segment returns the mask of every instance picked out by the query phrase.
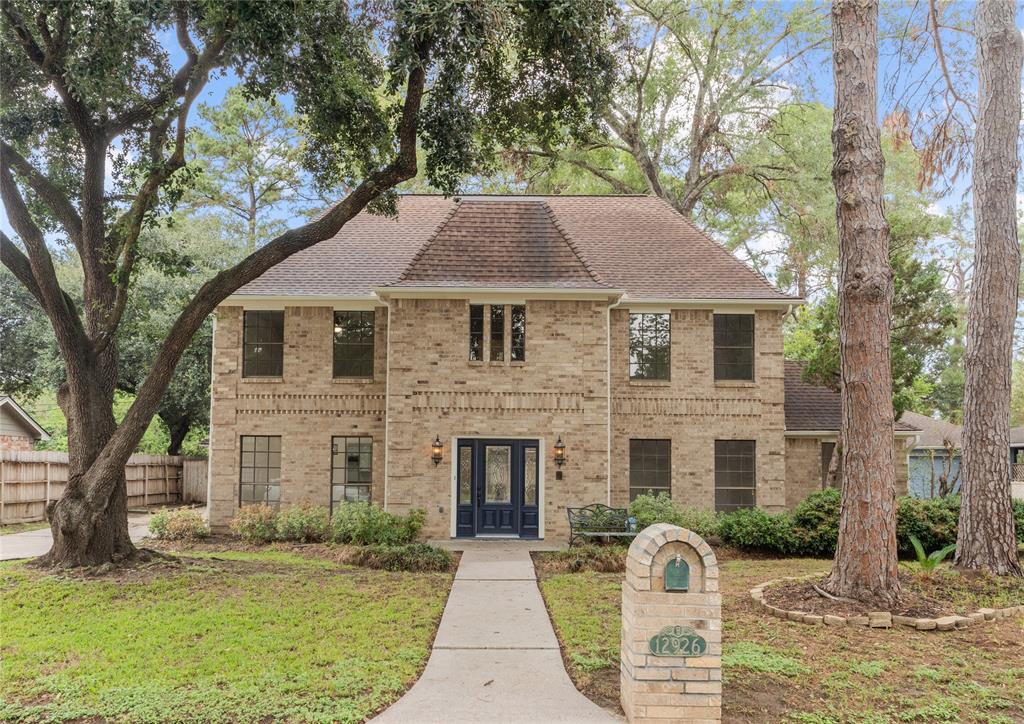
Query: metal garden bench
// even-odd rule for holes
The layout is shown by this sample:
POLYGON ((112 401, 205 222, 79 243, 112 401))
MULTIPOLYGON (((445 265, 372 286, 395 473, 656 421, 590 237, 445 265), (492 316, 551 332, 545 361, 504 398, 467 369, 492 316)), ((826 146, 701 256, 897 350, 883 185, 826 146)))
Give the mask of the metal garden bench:
POLYGON ((570 529, 570 548, 578 539, 597 538, 603 538, 608 539, 614 537, 633 538, 636 534, 636 522, 629 517, 627 509, 623 508, 614 508, 601 504, 592 504, 583 507, 575 508, 567 508, 567 512, 570 529))

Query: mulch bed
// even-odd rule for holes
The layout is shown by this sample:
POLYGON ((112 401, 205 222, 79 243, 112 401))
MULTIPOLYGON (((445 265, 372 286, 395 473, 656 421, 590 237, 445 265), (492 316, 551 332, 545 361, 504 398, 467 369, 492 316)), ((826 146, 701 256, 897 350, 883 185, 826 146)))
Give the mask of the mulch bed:
MULTIPOLYGON (((1018 601, 1024 603, 1024 579, 1000 579, 996 577, 974 574, 951 575, 946 573, 925 574, 901 570, 899 575, 902 591, 901 603, 889 611, 894 615, 918 618, 936 618, 994 605, 990 602, 997 595, 1016 592, 1018 601)), ((852 616, 863 615, 879 610, 877 606, 851 601, 837 601, 824 597, 815 590, 814 586, 823 587, 824 578, 787 582, 765 588, 763 601, 778 608, 820 615, 852 616)))

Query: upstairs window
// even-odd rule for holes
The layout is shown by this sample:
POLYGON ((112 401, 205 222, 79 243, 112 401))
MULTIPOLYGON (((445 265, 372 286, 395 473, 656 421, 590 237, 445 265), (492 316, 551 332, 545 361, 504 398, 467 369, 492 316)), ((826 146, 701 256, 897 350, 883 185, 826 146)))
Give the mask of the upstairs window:
POLYGON ((756 503, 756 477, 755 473, 756 443, 751 440, 715 440, 715 510, 721 512, 729 512, 741 508, 752 508, 756 503))
POLYGON ((501 305, 490 305, 490 361, 504 361, 505 316, 505 307, 501 305))
POLYGON ((281 377, 283 373, 283 343, 284 311, 245 311, 243 318, 243 377, 281 377))
POLYGON ((733 380, 752 381, 754 377, 754 316, 746 314, 714 314, 714 380, 733 380))
POLYGON ((639 313, 629 315, 630 336, 629 349, 629 373, 631 379, 670 380, 670 350, 671 346, 670 317, 669 313, 639 313))
POLYGON ((526 345, 526 305, 482 305, 470 304, 469 309, 469 360, 478 362, 486 359, 492 362, 524 362, 526 345), (506 333, 509 339, 509 347, 506 351, 506 333), (490 324, 485 335, 485 320, 490 324), (485 349, 485 336, 487 341, 487 349, 485 349))
POLYGON ((374 311, 335 311, 334 316, 333 375, 337 378, 344 377, 373 378, 374 364, 374 311))
POLYGON ((484 305, 470 305, 469 330, 469 361, 482 361, 484 353, 483 350, 484 326, 484 305))
POLYGON ((526 312, 526 305, 513 305, 510 307, 511 315, 511 334, 510 353, 511 361, 516 362, 520 362, 525 361, 526 312))

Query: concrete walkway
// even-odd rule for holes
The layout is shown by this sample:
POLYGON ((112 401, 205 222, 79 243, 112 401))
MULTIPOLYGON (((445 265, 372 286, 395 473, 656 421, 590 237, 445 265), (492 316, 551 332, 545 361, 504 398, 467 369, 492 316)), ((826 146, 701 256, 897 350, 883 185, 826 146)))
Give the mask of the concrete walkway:
POLYGON ((615 717, 576 691, 563 666, 559 647, 536 582, 534 569, 528 550, 517 543, 486 542, 466 545, 425 671, 415 685, 405 695, 373 721, 385 724, 411 722, 616 722, 615 717))
MULTIPOLYGON (((52 544, 52 535, 49 527, 41 529, 0 536, 0 560, 7 560, 38 557, 48 552, 52 544)), ((148 522, 150 517, 149 513, 130 513, 128 518, 129 532, 131 539, 136 543, 148 534, 148 522)))

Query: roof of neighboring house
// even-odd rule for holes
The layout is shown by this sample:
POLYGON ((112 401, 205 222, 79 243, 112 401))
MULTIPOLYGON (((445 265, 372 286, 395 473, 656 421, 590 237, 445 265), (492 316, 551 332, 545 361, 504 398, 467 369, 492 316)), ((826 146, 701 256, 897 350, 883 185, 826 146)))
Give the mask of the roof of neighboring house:
POLYGON ((0 396, 0 407, 13 419, 19 423, 38 440, 50 440, 50 434, 10 396, 0 396))
POLYGON ((901 416, 900 421, 920 430, 919 438, 916 447, 921 448, 945 448, 944 440, 949 440, 954 447, 959 447, 961 443, 961 426, 943 420, 939 420, 922 414, 908 411, 901 416))
MULTIPOLYGON (((784 362, 785 420, 786 432, 839 431, 841 418, 840 393, 825 386, 809 383, 802 378, 804 362, 789 360, 784 362)), ((895 432, 914 432, 917 428, 901 420, 895 423, 895 432)))
POLYGON ((710 238, 660 198, 645 196, 504 196, 470 195, 448 198, 436 195, 403 195, 399 197, 397 219, 360 213, 344 226, 336 236, 290 257, 238 291, 237 296, 284 296, 367 297, 383 287, 566 288, 624 291, 631 299, 666 300, 799 300, 783 293, 710 238))

